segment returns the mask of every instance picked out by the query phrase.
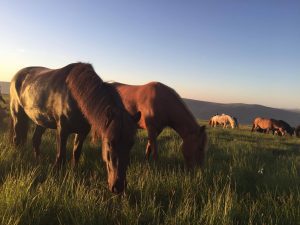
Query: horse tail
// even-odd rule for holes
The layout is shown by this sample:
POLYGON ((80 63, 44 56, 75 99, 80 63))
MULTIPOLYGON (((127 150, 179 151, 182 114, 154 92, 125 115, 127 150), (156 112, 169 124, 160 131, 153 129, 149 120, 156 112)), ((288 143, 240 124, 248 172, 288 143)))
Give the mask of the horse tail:
POLYGON ((26 142, 29 128, 29 119, 25 112, 23 108, 19 107, 18 110, 18 111, 16 114, 12 113, 11 117, 10 128, 10 137, 13 143, 18 146, 18 145, 23 144, 26 142))

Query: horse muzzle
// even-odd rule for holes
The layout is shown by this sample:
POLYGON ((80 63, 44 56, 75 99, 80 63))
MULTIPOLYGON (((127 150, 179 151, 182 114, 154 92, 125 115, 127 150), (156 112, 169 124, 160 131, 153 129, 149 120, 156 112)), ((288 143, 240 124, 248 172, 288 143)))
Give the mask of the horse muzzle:
POLYGON ((118 179, 111 185, 109 185, 109 188, 112 193, 116 194, 120 194, 124 192, 126 185, 126 181, 122 179, 118 179))

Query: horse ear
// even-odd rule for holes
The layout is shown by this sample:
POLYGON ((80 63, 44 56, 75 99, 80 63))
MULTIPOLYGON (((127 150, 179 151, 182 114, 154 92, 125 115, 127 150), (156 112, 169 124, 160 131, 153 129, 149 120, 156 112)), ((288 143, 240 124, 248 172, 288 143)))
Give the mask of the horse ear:
POLYGON ((139 122, 139 121, 141 118, 141 112, 139 111, 134 115, 132 116, 132 120, 133 119, 135 123, 139 122))
POLYGON ((112 120, 114 116, 114 115, 113 111, 111 107, 110 107, 106 108, 106 110, 105 114, 106 114, 105 126, 108 127, 112 120))

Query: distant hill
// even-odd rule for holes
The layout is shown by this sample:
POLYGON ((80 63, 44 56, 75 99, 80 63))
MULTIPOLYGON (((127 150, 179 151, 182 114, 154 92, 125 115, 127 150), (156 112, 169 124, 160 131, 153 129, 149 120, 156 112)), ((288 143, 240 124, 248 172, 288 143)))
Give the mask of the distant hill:
POLYGON ((201 101, 189 99, 183 99, 192 112, 196 118, 204 119, 208 119, 217 113, 225 113, 237 117, 241 124, 251 124, 254 118, 258 116, 263 117, 269 118, 280 119, 284 120, 293 126, 300 125, 300 112, 289 110, 280 109, 268 107, 260 105, 236 103, 232 104, 213 103, 211 102, 201 101))
MULTIPOLYGON (((228 104, 216 103, 196 100, 188 99, 183 99, 192 112, 196 118, 208 120, 209 118, 217 113, 225 113, 237 117, 240 123, 244 124, 248 124, 252 123, 253 118, 258 116, 285 120, 293 126, 300 125, 300 111, 296 109, 297 110, 287 110, 268 107, 260 105, 250 104, 244 104, 240 103, 228 104)), ((3 94, 9 94, 9 82, 0 82, 1 90, 3 94)))
POLYGON ((10 82, 6 82, 0 81, 1 93, 4 94, 9 94, 9 90, 10 82))

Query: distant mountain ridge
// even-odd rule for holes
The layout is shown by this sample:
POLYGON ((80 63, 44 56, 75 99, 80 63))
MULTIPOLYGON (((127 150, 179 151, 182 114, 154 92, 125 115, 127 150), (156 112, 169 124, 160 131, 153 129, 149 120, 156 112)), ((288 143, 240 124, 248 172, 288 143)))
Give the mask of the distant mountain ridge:
MULTIPOLYGON (((238 118, 239 123, 246 124, 251 124, 254 118, 258 116, 269 118, 280 119, 284 120, 290 124, 290 125, 295 126, 300 124, 300 109, 293 109, 289 110, 273 108, 255 104, 251 104, 235 103, 231 104, 217 103, 210 102, 183 98, 184 101, 192 112, 196 118, 207 120, 212 116, 217 113, 222 114, 220 113, 225 113, 234 116, 238 118)), ((1 90, 3 94, 9 94, 9 86, 10 82, 0 82, 1 90)))
POLYGON ((259 116, 269 118, 280 119, 285 121, 289 123, 290 125, 295 126, 300 124, 300 112, 292 110, 288 110, 269 107, 263 106, 264 105, 250 104, 236 103, 230 104, 216 103, 196 100, 188 99, 183 99, 192 112, 196 118, 204 119, 208 119, 217 113, 221 114, 225 113, 238 118, 239 123, 246 124, 251 124, 254 118, 259 116))

